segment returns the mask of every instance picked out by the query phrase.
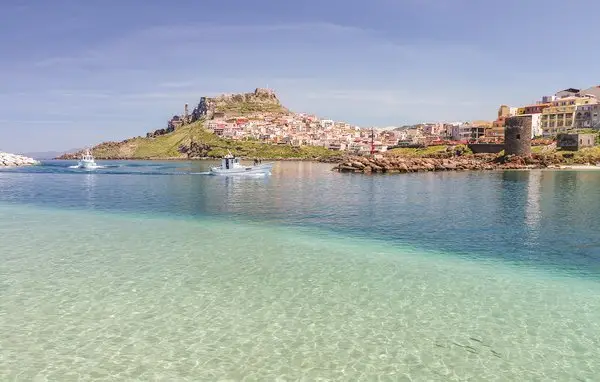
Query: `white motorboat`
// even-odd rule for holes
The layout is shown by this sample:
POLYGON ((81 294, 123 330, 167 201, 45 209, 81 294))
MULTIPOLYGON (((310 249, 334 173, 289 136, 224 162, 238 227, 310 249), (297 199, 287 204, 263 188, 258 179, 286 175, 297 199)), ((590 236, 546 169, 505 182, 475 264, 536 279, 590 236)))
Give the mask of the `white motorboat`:
POLYGON ((239 158, 235 157, 229 152, 226 156, 222 158, 221 165, 220 167, 214 167, 210 168, 210 173, 214 175, 249 175, 266 174, 270 174, 273 165, 272 163, 258 164, 251 166, 242 165, 239 158))
POLYGON ((94 169, 99 167, 96 162, 89 149, 86 149, 86 150, 82 155, 78 163, 77 168, 90 169, 94 169))

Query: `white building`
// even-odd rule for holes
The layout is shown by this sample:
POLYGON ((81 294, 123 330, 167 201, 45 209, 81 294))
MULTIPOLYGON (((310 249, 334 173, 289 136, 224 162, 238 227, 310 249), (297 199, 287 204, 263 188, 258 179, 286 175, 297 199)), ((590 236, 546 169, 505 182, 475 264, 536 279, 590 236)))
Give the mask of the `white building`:
POLYGON ((532 138, 537 136, 541 136, 543 135, 543 131, 541 121, 542 114, 541 113, 537 113, 535 114, 531 114, 532 120, 531 124, 532 138))
POLYGON ((321 120, 320 123, 321 128, 325 129, 329 129, 334 127, 335 123, 333 120, 321 120))

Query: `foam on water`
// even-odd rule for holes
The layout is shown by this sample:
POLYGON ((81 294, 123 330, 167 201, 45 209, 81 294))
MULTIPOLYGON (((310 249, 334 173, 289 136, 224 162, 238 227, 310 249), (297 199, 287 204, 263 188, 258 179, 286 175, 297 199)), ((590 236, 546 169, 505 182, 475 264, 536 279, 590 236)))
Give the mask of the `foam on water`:
POLYGON ((209 380, 314 380, 325 379, 348 380, 594 380, 600 373, 600 283, 492 261, 478 261, 406 247, 303 230, 212 219, 178 220, 162 217, 142 217, 0 205, 1 250, 0 255, 0 380, 73 380, 81 379, 186 381, 209 380))
POLYGON ((99 169, 104 169, 108 167, 106 166, 99 165, 83 168, 82 168, 78 165, 71 165, 73 166, 68 166, 68 168, 73 169, 78 169, 85 170, 89 171, 99 169))

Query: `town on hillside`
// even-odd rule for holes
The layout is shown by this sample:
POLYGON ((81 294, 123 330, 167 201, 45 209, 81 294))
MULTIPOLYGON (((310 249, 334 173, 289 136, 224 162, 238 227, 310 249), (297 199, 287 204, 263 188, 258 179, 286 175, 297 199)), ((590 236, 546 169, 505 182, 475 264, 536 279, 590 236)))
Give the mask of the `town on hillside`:
MULTIPOLYGON (((207 130, 218 136, 234 140, 254 140, 266 143, 296 146, 321 146, 331 150, 344 151, 354 154, 360 154, 372 152, 383 152, 396 147, 424 147, 434 145, 448 145, 486 143, 491 144, 503 144, 506 122, 517 119, 520 125, 526 124, 530 129, 533 144, 549 144, 555 141, 562 133, 595 132, 600 129, 600 85, 585 89, 577 89, 571 88, 559 91, 555 95, 543 97, 533 104, 516 107, 501 104, 495 121, 443 122, 431 122, 399 127, 377 128, 362 128, 345 122, 323 119, 311 114, 290 112, 286 109, 273 112, 261 110, 255 112, 233 113, 212 113, 204 125, 207 130)), ((177 115, 168 121, 168 128, 160 131, 166 132, 171 131, 191 121, 191 114, 186 103, 183 115, 177 115)), ((271 90, 257 89, 256 92, 265 92, 276 99, 271 90)))

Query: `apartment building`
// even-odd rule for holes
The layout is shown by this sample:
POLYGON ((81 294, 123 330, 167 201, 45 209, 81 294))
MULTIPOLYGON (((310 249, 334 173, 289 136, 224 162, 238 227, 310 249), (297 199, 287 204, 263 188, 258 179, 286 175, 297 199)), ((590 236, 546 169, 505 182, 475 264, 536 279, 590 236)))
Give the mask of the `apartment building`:
MULTIPOLYGON (((546 108, 542 111, 541 126, 544 136, 554 136, 560 133, 566 132, 577 127, 576 122, 576 113, 578 108, 585 106, 598 104, 598 100, 592 96, 579 96, 568 96, 561 98, 557 98, 555 101, 551 102, 551 106, 546 108)), ((579 119, 579 123, 584 123, 586 110, 580 109, 582 113, 579 119)), ((591 114, 589 118, 591 125, 591 114)))

